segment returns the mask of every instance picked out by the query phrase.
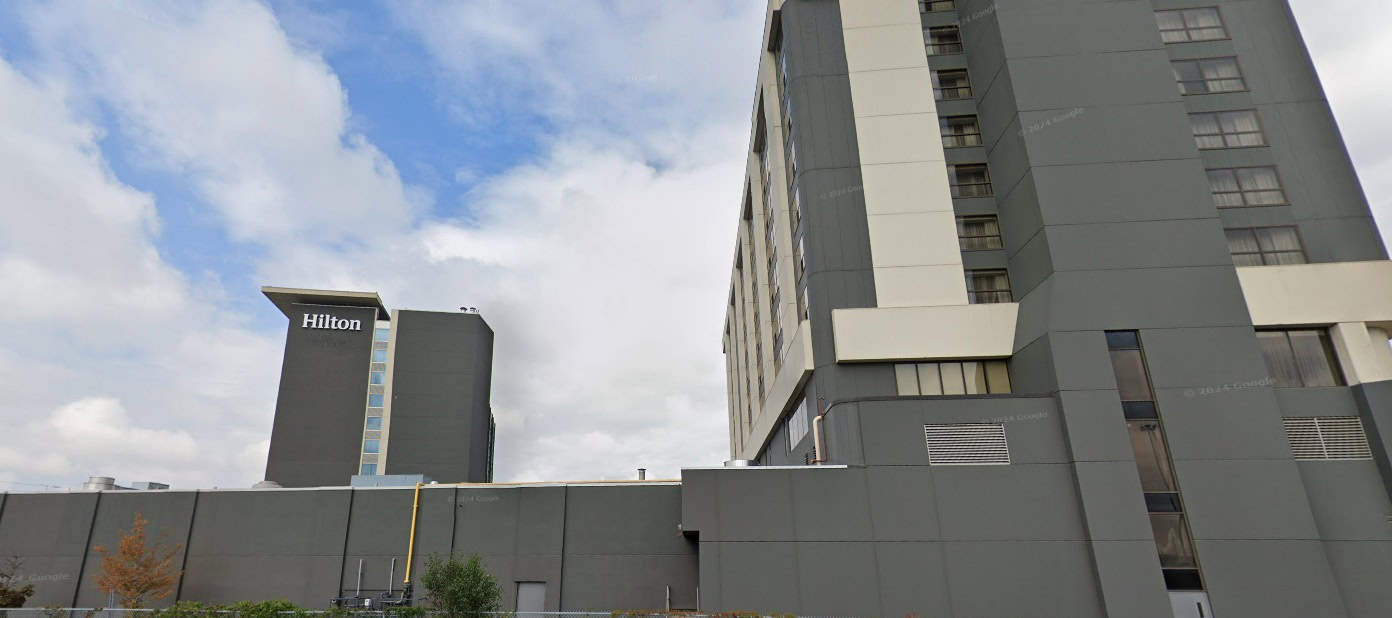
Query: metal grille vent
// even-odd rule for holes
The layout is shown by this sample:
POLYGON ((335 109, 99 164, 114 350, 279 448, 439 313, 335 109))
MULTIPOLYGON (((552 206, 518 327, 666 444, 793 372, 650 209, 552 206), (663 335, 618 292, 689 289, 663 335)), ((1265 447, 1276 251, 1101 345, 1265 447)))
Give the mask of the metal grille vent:
POLYGON ((1299 418, 1284 418, 1283 422, 1294 457, 1298 460, 1367 460, 1373 457, 1360 419, 1356 417, 1303 417, 1299 418))
POLYGON ((930 465, 1005 465, 1011 463, 1003 424, 995 423, 981 423, 979 424, 955 424, 925 425, 924 429, 930 465))

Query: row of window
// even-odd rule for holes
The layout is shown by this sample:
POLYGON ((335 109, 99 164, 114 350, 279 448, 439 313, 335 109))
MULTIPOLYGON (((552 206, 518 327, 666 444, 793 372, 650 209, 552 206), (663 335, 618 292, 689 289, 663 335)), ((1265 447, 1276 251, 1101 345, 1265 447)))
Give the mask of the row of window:
POLYGON ((1137 331, 1108 331, 1105 336, 1133 449, 1138 472, 1166 585, 1170 590, 1202 590, 1203 586, 1190 532, 1186 523, 1180 489, 1175 475, 1163 425, 1148 376, 1145 358, 1137 331))
MULTIPOLYGON (((1155 540, 1160 544, 1163 563, 1170 568, 1189 569, 1194 567, 1192 549, 1182 529, 1183 511, 1162 428, 1158 419, 1128 420, 1128 430, 1137 461, 1145 502, 1151 518, 1155 540)), ((1357 417, 1290 417, 1281 419, 1293 458, 1299 461, 1343 461, 1372 459, 1370 444, 1361 420, 1357 417)), ((1004 423, 952 423, 924 425, 924 431, 930 466, 959 465, 1006 465, 1011 464, 1004 423)), ((790 436, 790 452, 806 433, 805 415, 796 414, 789 420, 804 418, 802 435, 795 439, 790 436)))
MULTIPOLYGON (((1193 568, 1192 552, 1181 529, 1183 514, 1173 470, 1167 457, 1168 449, 1159 419, 1128 420, 1128 430, 1137 461, 1141 484, 1157 542, 1162 542, 1164 561, 1171 568, 1193 568)), ((1299 461, 1329 461, 1372 460, 1372 454, 1366 431, 1359 417, 1289 417, 1281 419, 1293 458, 1299 461)), ((924 425, 930 466, 953 465, 1008 465, 1010 461, 1004 423, 955 423, 924 425)), ((793 447, 800 438, 789 438, 793 447)), ((802 437, 806 435, 804 420, 802 437)))
MULTIPOLYGON (((1257 330, 1261 351, 1274 387, 1314 387, 1341 386, 1345 384, 1328 331, 1321 329, 1257 330)), ((902 396, 1007 394, 1012 392, 1007 363, 1002 360, 967 360, 894 364, 897 393, 902 396)), ((1134 331, 1107 334, 1116 375, 1119 394, 1126 407, 1127 419, 1138 420, 1154 418, 1153 395, 1134 331)))
MULTIPOLYGON (((1229 250, 1235 265, 1244 266, 1303 264, 1308 262, 1295 226, 1274 226, 1250 228, 1225 228, 1229 250)), ((964 251, 997 250, 1003 247, 997 216, 992 215, 957 217, 956 222, 960 249, 964 251)), ((966 276, 969 300, 972 304, 1013 302, 1008 272, 1002 269, 967 269, 966 276)))
MULTIPOLYGON (((1236 110, 1234 111, 1206 112, 1190 114, 1191 127, 1198 147, 1203 150, 1256 147, 1267 146, 1266 140, 1260 120, 1255 110, 1236 110)), ((944 148, 974 147, 982 145, 981 132, 979 121, 976 115, 940 116, 940 132, 944 148)))
POLYGON ((903 363, 894 365, 898 395, 903 396, 934 395, 966 395, 1007 394, 1012 391, 1006 361, 1000 360, 968 361, 913 363, 903 363))
MULTIPOLYGON (((1270 166, 1235 168, 1211 168, 1206 171, 1216 208, 1234 208, 1284 205, 1289 203, 1282 184, 1275 168, 1270 166)), ((988 165, 983 163, 947 164, 947 173, 952 197, 960 199, 994 196, 988 165)), ((960 139, 960 135, 945 135, 943 140, 960 139)), ((979 140, 979 133, 973 137, 979 140)))
POLYGON ((386 326, 379 326, 374 329, 370 364, 367 408, 364 422, 359 475, 377 475, 379 468, 379 458, 382 448, 383 413, 385 402, 385 383, 387 355, 390 337, 390 328, 386 326))

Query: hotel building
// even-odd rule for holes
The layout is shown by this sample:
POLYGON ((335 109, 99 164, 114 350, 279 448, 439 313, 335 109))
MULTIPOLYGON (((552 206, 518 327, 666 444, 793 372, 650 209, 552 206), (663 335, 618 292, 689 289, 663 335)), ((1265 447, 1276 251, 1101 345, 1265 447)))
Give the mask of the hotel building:
POLYGON ((376 293, 262 287, 262 291, 289 320, 266 479, 287 487, 346 486, 353 476, 414 475, 441 482, 487 482, 492 480, 494 425, 489 402, 493 332, 478 314, 403 310, 388 311, 376 293))
POLYGON ((768 4, 722 336, 727 365, 731 457, 765 466, 819 463, 864 466, 891 491, 921 507, 921 587, 954 600, 957 615, 1185 616, 1360 615, 1367 606, 1389 612, 1384 582, 1392 565, 1389 446, 1392 442, 1392 267, 1290 8, 1284 0, 774 0, 768 4))

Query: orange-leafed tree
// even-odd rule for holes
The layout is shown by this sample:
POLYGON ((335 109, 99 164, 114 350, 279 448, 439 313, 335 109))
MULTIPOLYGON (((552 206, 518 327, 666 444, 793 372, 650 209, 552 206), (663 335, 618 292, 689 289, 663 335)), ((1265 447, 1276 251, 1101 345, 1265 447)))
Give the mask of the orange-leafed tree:
POLYGON ((136 513, 131 528, 123 534, 114 553, 103 546, 93 547, 94 551, 102 556, 101 570, 94 577, 99 589, 115 598, 122 608, 143 608, 148 603, 164 599, 172 594, 181 572, 175 565, 175 558, 182 549, 182 545, 168 545, 162 536, 151 543, 147 542, 146 528, 148 522, 141 513, 136 513))

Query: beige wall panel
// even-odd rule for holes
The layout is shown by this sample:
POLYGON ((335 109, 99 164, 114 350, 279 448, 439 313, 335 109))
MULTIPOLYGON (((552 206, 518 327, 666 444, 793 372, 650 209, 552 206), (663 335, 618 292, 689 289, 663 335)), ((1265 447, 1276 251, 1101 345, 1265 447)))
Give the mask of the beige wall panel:
POLYGON ((878 307, 902 307, 956 305, 967 305, 967 298, 964 274, 960 265, 929 265, 923 266, 873 268, 878 307))
POLYGON ((926 307, 839 309, 833 311, 833 328, 837 362, 877 362, 971 358, 1005 358, 1012 354, 1018 306, 1015 302, 992 304, 926 307))
POLYGON ((849 77, 855 117, 861 117, 918 113, 930 113, 936 116, 937 110, 932 87, 931 70, 926 66, 921 67, 850 73, 849 77))
POLYGON ((852 73, 863 71, 927 67, 926 52, 921 25, 909 24, 843 29, 848 69, 852 73))
POLYGON ((1366 261, 1277 266, 1239 267, 1237 271, 1253 323, 1259 326, 1317 324, 1329 324, 1343 322, 1367 322, 1376 327, 1392 326, 1392 261, 1366 261))
POLYGON ((840 3, 840 9, 843 27, 845 29, 902 24, 918 25, 920 21, 918 6, 916 0, 848 0, 840 3))
POLYGON ((960 267, 961 257, 953 212, 930 212, 868 216, 868 225, 873 264, 877 267, 939 265, 952 264, 960 267))
POLYGON ((953 212, 949 183, 945 166, 939 161, 918 162, 872 165, 861 166, 864 198, 868 216, 917 212, 953 212))
POLYGON ((933 113, 864 117, 856 119, 857 140, 862 166, 891 163, 922 162, 936 162, 945 166, 945 161, 937 115, 933 113))
POLYGON ((1392 352, 1388 349, 1386 337, 1380 329, 1368 329, 1363 322, 1346 322, 1337 324, 1331 328, 1331 337, 1342 369, 1348 384, 1356 384, 1392 380, 1392 352))

